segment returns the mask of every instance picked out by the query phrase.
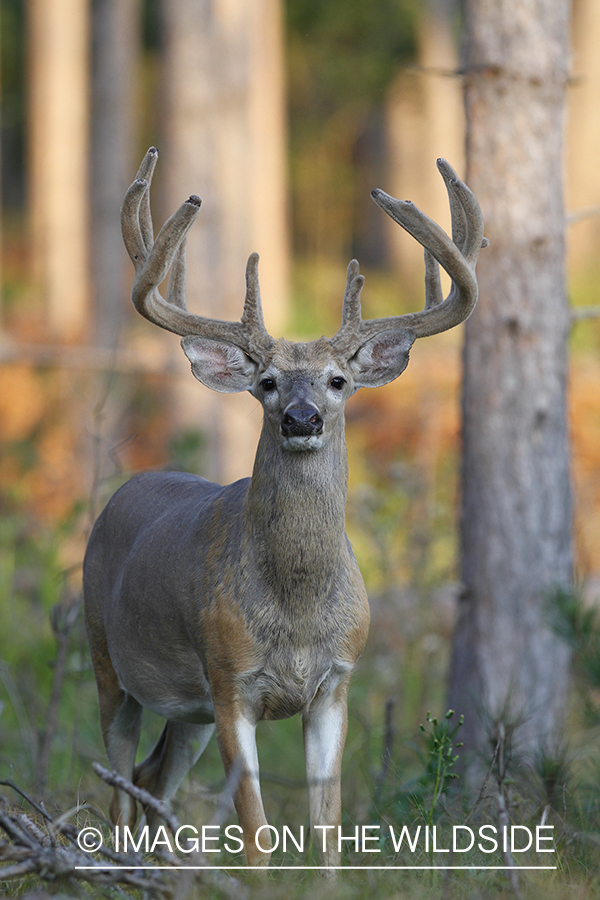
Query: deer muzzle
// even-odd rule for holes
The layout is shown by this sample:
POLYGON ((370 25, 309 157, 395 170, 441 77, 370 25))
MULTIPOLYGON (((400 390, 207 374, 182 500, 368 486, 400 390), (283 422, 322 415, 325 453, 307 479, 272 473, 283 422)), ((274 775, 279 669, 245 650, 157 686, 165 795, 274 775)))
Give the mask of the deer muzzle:
POLYGON ((283 436, 287 438, 294 437, 301 437, 316 436, 322 434, 323 430, 323 419, 315 405, 307 403, 301 405, 297 404, 288 406, 284 412, 281 422, 281 431, 283 436))

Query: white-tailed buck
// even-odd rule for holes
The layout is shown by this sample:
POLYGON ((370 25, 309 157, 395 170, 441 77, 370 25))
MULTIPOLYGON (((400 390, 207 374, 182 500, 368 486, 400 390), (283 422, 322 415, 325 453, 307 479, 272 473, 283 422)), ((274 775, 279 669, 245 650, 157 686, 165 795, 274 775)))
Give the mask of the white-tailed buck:
MULTIPOLYGON (((413 340, 452 328, 467 318, 477 301, 476 262, 483 240, 483 223, 477 200, 444 160, 437 161, 449 195, 453 239, 414 206, 374 189, 373 200, 425 247, 426 299, 424 311, 375 320, 361 320, 360 296, 363 280, 355 260, 349 264, 340 331, 334 336, 300 344, 270 337, 263 323, 257 273, 258 255, 250 255, 246 272, 246 296, 241 322, 213 320, 189 313, 185 303, 185 238, 200 209, 200 200, 192 195, 171 217, 154 240, 148 194, 158 151, 150 148, 126 196, 122 213, 123 238, 136 270, 131 297, 137 310, 152 322, 183 337, 182 346, 196 378, 213 390, 224 392, 250 391, 263 407, 264 419, 252 476, 225 487, 188 474, 163 472, 136 475, 115 494, 94 526, 84 562, 85 615, 99 699, 102 732, 110 765, 120 774, 168 801, 215 730, 226 773, 236 773, 234 799, 249 865, 266 865, 270 854, 255 845, 255 832, 266 823, 260 791, 255 732, 258 721, 302 714, 311 826, 338 826, 341 822, 340 771, 347 724, 347 693, 351 674, 367 638, 369 615, 365 586, 344 529, 347 481, 347 456, 344 426, 344 403, 360 387, 378 387, 398 377, 407 365, 413 340), (159 741, 147 759, 135 765, 143 706, 168 720, 159 741), (438 262, 453 280, 448 298, 441 297, 438 262), (166 299, 156 289, 172 267, 166 299)), ((137 810, 129 794, 116 790, 111 806, 112 820, 133 827, 137 810)), ((336 828, 318 832, 329 836, 321 856, 324 867, 339 864, 336 828)), ((268 832, 263 829, 260 840, 266 846, 268 832)))

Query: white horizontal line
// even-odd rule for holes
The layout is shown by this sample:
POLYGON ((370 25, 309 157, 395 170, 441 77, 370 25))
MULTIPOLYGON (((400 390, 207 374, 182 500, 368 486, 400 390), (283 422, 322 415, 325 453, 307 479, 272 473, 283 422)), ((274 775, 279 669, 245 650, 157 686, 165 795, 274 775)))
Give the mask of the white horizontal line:
POLYGON ((453 870, 505 870, 509 869, 520 870, 556 870, 557 866, 509 866, 503 865, 487 866, 483 865, 445 866, 414 865, 400 866, 387 865, 339 866, 313 865, 289 866, 254 866, 232 865, 208 866, 135 866, 98 865, 94 866, 74 866, 78 870, 92 870, 96 869, 111 870, 149 870, 153 871, 188 870, 258 870, 262 871, 293 870, 320 870, 324 869, 339 870, 453 870))

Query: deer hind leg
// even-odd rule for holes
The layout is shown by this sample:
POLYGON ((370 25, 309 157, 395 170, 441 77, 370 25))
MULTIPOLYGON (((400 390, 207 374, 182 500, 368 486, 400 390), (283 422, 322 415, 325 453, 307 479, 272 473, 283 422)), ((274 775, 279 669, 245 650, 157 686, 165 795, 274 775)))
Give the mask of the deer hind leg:
MULTIPOLYGON (((135 757, 140 735, 142 708, 134 698, 121 689, 117 693, 101 692, 99 687, 100 715, 102 732, 108 759, 112 769, 131 782, 133 775, 135 757)), ((110 816, 114 824, 127 825, 133 830, 136 820, 136 804, 134 799, 125 792, 115 789, 110 807, 110 816)))
MULTIPOLYGON (((98 693, 101 731, 109 763, 112 769, 128 780, 132 779, 136 752, 140 735, 142 708, 139 703, 120 686, 118 678, 111 662, 103 631, 89 627, 88 631, 92 661, 98 693)), ((136 818, 136 803, 127 793, 115 789, 110 807, 110 816, 114 824, 126 825, 133 829, 136 818)))
MULTIPOLYGON (((185 776, 201 755, 214 731, 214 724, 195 724, 167 721, 159 739, 153 750, 145 760, 135 767, 133 779, 136 785, 146 789, 158 799, 168 802, 172 799, 185 776)), ((145 810, 151 836, 155 834, 157 828, 162 822, 159 816, 149 808, 145 810)))

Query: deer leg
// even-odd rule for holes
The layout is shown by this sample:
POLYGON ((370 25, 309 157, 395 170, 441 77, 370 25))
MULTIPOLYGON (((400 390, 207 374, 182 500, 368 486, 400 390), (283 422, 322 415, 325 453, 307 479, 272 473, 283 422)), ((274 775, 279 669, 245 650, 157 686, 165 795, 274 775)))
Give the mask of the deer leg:
MULTIPOLYGON (((214 724, 194 724, 168 721, 156 745, 148 757, 134 768, 134 784, 146 789, 160 800, 170 801, 175 794, 184 777, 201 755, 214 731, 214 724)), ((155 834, 161 820, 153 810, 146 809, 146 814, 151 836, 155 834)))
MULTIPOLYGON (((317 696, 303 718, 305 761, 309 794, 310 819, 313 841, 316 845, 323 865, 337 867, 340 863, 340 855, 338 847, 338 828, 341 824, 341 763, 347 728, 347 697, 348 679, 338 686, 332 694, 317 696), (316 830, 315 826, 326 826, 316 830)), ((326 870, 323 874, 335 874, 326 870)))
POLYGON ((258 758, 255 735, 256 723, 241 715, 234 716, 229 709, 219 713, 215 711, 218 744, 228 780, 233 787, 234 803, 242 831, 246 858, 249 866, 267 866, 271 853, 271 842, 264 810, 260 791, 258 758))
MULTIPOLYGON (((93 584, 86 587, 86 626, 90 647, 91 658, 98 694, 101 731, 109 763, 112 769, 128 780, 132 779, 135 757, 140 735, 142 712, 142 706, 121 687, 119 680, 111 661, 102 617, 95 612, 93 584)), ((134 828, 136 819, 136 803, 129 795, 115 788, 110 806, 110 816, 113 823, 134 828)))
MULTIPOLYGON (((134 698, 121 689, 116 692, 101 691, 99 685, 99 699, 101 727, 109 764, 114 771, 131 781, 132 779, 136 752, 140 735, 142 708, 134 698)), ((134 828, 136 819, 136 801, 124 791, 114 789, 113 797, 110 807, 110 815, 113 823, 134 828)))

